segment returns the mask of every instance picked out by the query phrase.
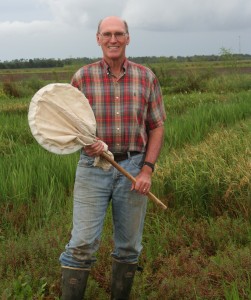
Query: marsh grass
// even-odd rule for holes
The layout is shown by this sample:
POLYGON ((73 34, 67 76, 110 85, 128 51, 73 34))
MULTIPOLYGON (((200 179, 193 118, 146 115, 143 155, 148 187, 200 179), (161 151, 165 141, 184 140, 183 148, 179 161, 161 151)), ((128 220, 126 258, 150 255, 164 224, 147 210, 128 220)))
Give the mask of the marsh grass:
POLYGON ((155 72, 158 76, 159 80, 163 87, 163 94, 177 94, 181 93, 202 92, 214 92, 218 94, 233 92, 250 91, 251 87, 251 79, 249 74, 242 74, 233 71, 220 74, 217 72, 217 68, 211 68, 199 70, 192 68, 185 71, 178 72, 178 74, 172 76, 168 70, 164 71, 162 70, 155 72))
POLYGON ((34 76, 25 80, 18 81, 14 81, 11 76, 3 82, 0 86, 1 91, 0 94, 0 98, 1 98, 5 97, 14 99, 31 96, 41 88, 46 85, 47 81, 45 80, 40 80, 38 77, 34 76))
POLYGON ((158 178, 154 186, 159 185, 163 187, 162 192, 162 197, 166 197, 171 207, 182 208, 186 207, 191 213, 219 215, 225 211, 234 216, 239 215, 249 219, 251 215, 251 189, 250 185, 251 171, 251 137, 250 133, 251 123, 250 119, 227 129, 210 133, 201 143, 194 145, 187 145, 181 149, 172 150, 169 155, 163 154, 159 163, 156 176, 158 178))
MULTIPOLYGON (((143 239, 143 249, 139 264, 144 268, 143 272, 137 272, 132 293, 132 299, 192 299, 251 299, 250 283, 251 257, 251 228, 250 224, 251 174, 251 95, 248 87, 250 76, 244 76, 242 89, 239 78, 235 83, 236 77, 223 77, 220 85, 219 78, 206 77, 197 83, 210 90, 204 93, 197 92, 171 94, 164 96, 167 113, 166 131, 164 147, 153 178, 153 192, 169 207, 165 213, 149 201, 143 239), (237 88, 228 91, 231 82, 237 88)), ((4 299, 60 299, 60 270, 58 258, 70 236, 72 217, 72 193, 76 166, 79 154, 60 156, 49 153, 37 144, 30 132, 27 120, 27 110, 33 91, 29 90, 30 95, 22 98, 7 97, 0 89, 0 211, 1 215, 0 226, 0 296, 4 299)), ((86 297, 88 299, 109 299, 111 270, 112 232, 111 206, 109 208, 105 223, 100 250, 97 254, 98 261, 92 270, 86 297)), ((33 87, 38 88, 37 82, 32 82, 33 87)))
POLYGON ((213 76, 208 82, 207 80, 206 89, 208 91, 213 91, 220 94, 232 92, 234 93, 238 93, 241 91, 250 91, 251 89, 251 79, 249 74, 237 74, 233 73, 230 75, 231 74, 220 76, 213 76))
POLYGON ((67 156, 61 156, 53 155, 35 144, 28 147, 22 146, 16 146, 13 150, 13 155, 5 157, 4 163, 0 171, 0 176, 1 180, 5 181, 5 185, 1 185, 0 198, 2 205, 2 221, 7 229, 9 234, 12 234, 11 227, 20 232, 29 232, 31 228, 39 228, 45 224, 52 215, 57 212, 57 208, 62 206, 65 201, 65 196, 70 195, 71 193, 74 180, 75 170, 77 160, 75 155, 67 156))
POLYGON ((241 299, 249 299, 250 295, 249 281, 251 261, 250 258, 250 233, 248 229, 249 221, 231 219, 227 214, 223 216, 214 218, 202 218, 192 219, 183 215, 182 217, 172 210, 168 215, 162 214, 155 214, 149 213, 146 220, 144 240, 144 248, 141 259, 141 263, 145 266, 144 272, 136 277, 137 285, 133 299, 224 299, 224 289, 226 286, 229 292, 232 285, 237 284, 237 291, 241 299))
POLYGON ((175 101, 178 95, 172 103, 175 102, 172 110, 173 114, 166 120, 165 137, 165 146, 171 148, 178 148, 186 144, 191 143, 195 144, 202 140, 210 132, 215 129, 223 128, 229 126, 250 116, 251 112, 251 92, 247 92, 237 96, 231 94, 223 98, 215 98, 212 103, 212 98, 208 98, 205 104, 202 100, 204 95, 200 94, 195 94, 188 96, 188 102, 186 99, 186 104, 183 103, 184 96, 175 101))

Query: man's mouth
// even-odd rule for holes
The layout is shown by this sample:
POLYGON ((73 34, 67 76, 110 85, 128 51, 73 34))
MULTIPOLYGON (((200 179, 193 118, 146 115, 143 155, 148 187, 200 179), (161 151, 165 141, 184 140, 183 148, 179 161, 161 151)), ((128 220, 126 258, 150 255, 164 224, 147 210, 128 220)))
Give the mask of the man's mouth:
POLYGON ((119 46, 108 46, 109 49, 114 50, 119 49, 119 46))

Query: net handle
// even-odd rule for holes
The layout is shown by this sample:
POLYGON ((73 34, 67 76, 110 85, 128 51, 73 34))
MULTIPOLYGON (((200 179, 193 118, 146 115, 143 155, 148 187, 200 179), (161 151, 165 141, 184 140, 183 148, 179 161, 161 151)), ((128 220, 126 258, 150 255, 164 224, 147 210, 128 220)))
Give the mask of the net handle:
MULTIPOLYGON (((100 155, 115 167, 115 168, 128 178, 131 182, 136 183, 136 179, 129 173, 123 168, 107 154, 104 152, 100 155)), ((163 203, 153 194, 149 191, 147 194, 148 198, 154 202, 163 209, 167 209, 167 206, 163 203)))

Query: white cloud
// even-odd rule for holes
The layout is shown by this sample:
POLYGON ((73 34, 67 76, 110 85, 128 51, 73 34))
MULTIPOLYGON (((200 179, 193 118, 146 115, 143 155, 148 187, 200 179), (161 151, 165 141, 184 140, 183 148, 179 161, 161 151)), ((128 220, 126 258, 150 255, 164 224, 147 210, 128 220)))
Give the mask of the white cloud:
POLYGON ((0 20, 1 22, 8 21, 12 22, 13 21, 17 21, 30 22, 36 20, 47 20, 51 19, 51 15, 47 4, 43 4, 42 1, 38 0, 24 0, 20 1, 16 0, 8 0, 6 1, 1 1, 0 4, 0 20))
POLYGON ((98 0, 99 1, 89 0, 38 0, 46 4, 49 6, 52 13, 56 19, 60 21, 65 22, 70 25, 78 25, 97 26, 97 22, 102 18, 108 15, 115 14, 120 14, 123 9, 123 1, 109 0, 104 1, 98 0))
POLYGON ((122 16, 128 21, 131 26, 147 30, 159 30, 166 31, 179 30, 186 31, 217 30, 227 30, 247 27, 251 28, 251 1, 247 0, 210 0, 206 1, 196 0, 178 0, 174 1, 166 0, 157 0, 146 3, 145 0, 129 0, 122 16))
POLYGON ((20 58, 47 57, 55 57, 64 58, 70 56, 83 56, 94 57, 101 56, 100 48, 96 44, 95 34, 99 20, 109 15, 121 16, 128 21, 131 37, 131 42, 128 50, 130 56, 168 55, 218 54, 220 47, 231 48, 238 51, 238 36, 241 36, 242 47, 243 53, 251 53, 251 0, 245 0, 147 0, 33 0, 9 0, 0 4, 0 35, 1 45, 0 60, 20 58))
POLYGON ((0 23, 0 34, 12 35, 16 35, 24 33, 28 34, 27 35, 40 32, 46 32, 52 26, 50 25, 54 22, 48 21, 39 21, 25 22, 17 21, 11 22, 8 21, 0 23))

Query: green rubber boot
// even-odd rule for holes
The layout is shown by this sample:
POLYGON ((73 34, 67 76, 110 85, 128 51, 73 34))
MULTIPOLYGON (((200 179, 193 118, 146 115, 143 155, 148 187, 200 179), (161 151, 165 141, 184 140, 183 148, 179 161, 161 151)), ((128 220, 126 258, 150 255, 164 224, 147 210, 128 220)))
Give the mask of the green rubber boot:
POLYGON ((62 268, 62 300, 83 300, 85 291, 90 270, 77 268, 63 267, 62 268))
POLYGON ((130 293, 132 288, 134 276, 137 269, 137 264, 135 264, 121 263, 117 261, 113 261, 112 268, 112 274, 111 295, 111 300, 125 300, 129 299, 130 293))

